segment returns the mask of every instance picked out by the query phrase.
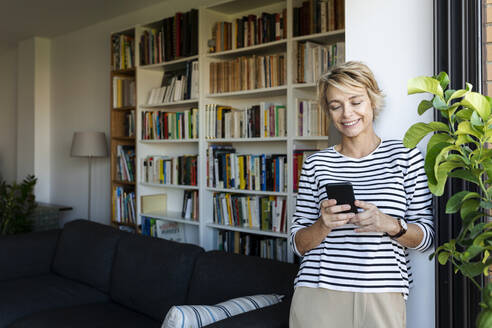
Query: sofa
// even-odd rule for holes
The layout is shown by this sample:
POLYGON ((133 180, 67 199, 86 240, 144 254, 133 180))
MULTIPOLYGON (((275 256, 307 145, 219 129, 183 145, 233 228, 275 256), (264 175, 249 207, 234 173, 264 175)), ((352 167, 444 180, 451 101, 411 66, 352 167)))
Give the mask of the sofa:
POLYGON ((0 237, 0 327, 18 328, 95 327, 160 327, 167 312, 174 305, 211 305, 237 297, 261 294, 280 294, 285 296, 282 302, 216 322, 206 327, 288 327, 288 316, 297 266, 293 264, 215 251, 207 252, 195 245, 180 243, 128 233, 108 226, 84 220, 76 220, 66 224, 63 229, 0 237))

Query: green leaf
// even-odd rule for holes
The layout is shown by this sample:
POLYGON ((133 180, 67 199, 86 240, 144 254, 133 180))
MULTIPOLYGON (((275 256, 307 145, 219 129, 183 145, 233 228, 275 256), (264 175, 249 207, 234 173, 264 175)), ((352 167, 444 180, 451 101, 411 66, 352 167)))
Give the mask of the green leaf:
POLYGON ((455 145, 462 145, 471 143, 475 143, 475 140, 468 135, 466 134, 459 134, 457 138, 455 143, 457 144, 455 145))
POLYGON ((446 205, 446 209, 445 213, 448 214, 452 214, 458 212, 461 206, 462 202, 468 199, 476 198, 480 198, 479 194, 475 192, 465 191, 460 191, 452 196, 448 201, 446 205))
POLYGON ((446 143, 450 144, 454 143, 454 139, 449 135, 446 133, 435 133, 437 134, 432 135, 427 145, 427 153, 429 152, 432 147, 439 143, 446 143))
POLYGON ((429 189, 433 194, 437 196, 441 196, 443 194, 445 185, 447 178, 448 173, 454 169, 461 166, 461 164, 452 162, 444 162, 438 166, 436 177, 437 183, 433 184, 429 182, 429 189))
MULTIPOLYGON (((460 90, 454 91, 451 96, 447 99, 448 104, 454 99, 461 98, 465 96, 469 91, 460 89, 462 90, 460 90)), ((452 90, 447 90, 450 91, 452 90)))
POLYGON ((464 169, 459 169, 449 173, 449 175, 447 176, 457 178, 474 183, 478 185, 480 184, 478 179, 473 173, 468 170, 464 169))
POLYGON ((457 91, 453 89, 449 89, 444 92, 444 99, 447 103, 448 104, 449 104, 449 100, 452 95, 457 91))
POLYGON ((465 84, 466 88, 465 86, 466 91, 471 91, 473 88, 472 84, 471 84, 467 82, 465 84))
POLYGON ((473 113, 474 112, 473 109, 469 108, 464 108, 460 110, 456 113, 456 115, 457 117, 463 120, 468 120, 468 122, 471 118, 471 116, 473 113))
POLYGON ((482 252, 482 251, 486 249, 482 246, 478 245, 472 245, 468 247, 464 253, 464 258, 462 259, 467 260, 472 259, 482 252))
POLYGON ((461 102, 461 104, 465 106, 473 109, 477 111, 480 116, 483 120, 483 121, 487 121, 489 117, 490 113, 490 105, 487 99, 487 98, 479 93, 473 92, 469 92, 471 93, 467 93, 461 102))
POLYGON ((433 107, 439 110, 446 110, 448 109, 448 105, 438 96, 435 96, 433 99, 432 103, 433 107))
POLYGON ((492 262, 490 259, 483 263, 480 260, 479 262, 465 263, 459 266, 459 269, 462 273, 464 275, 467 277, 475 277, 481 274, 482 274, 483 270, 492 264, 492 262))
POLYGON ((485 209, 491 209, 492 207, 492 202, 488 201, 481 201, 480 204, 481 207, 485 209))
POLYGON ((474 111, 471 116, 470 121, 473 127, 479 126, 483 126, 484 125, 478 114, 474 111))
POLYGON ((419 105, 418 108, 418 114, 421 115, 427 111, 428 109, 433 107, 433 105, 431 101, 427 100, 422 100, 419 105))
POLYGON ((420 122, 413 125, 409 128, 405 134, 403 141, 405 147, 409 148, 413 148, 429 133, 435 131, 440 131, 449 132, 449 127, 445 124, 441 122, 431 122, 427 124, 420 122))
POLYGON ((438 256, 438 260, 441 265, 445 265, 447 262, 449 258, 450 254, 446 252, 440 252, 438 256))
POLYGON ((471 123, 467 121, 464 121, 458 124, 458 130, 457 128, 456 134, 460 135, 465 134, 471 135, 477 137, 475 138, 481 139, 482 137, 482 135, 476 130, 472 128, 471 123))
POLYGON ((424 169, 428 178, 430 184, 437 184, 437 180, 435 170, 436 159, 443 149, 452 145, 451 143, 444 142, 440 142, 439 144, 433 145, 431 149, 427 152, 424 163, 424 169))
POLYGON ((437 95, 443 98, 443 90, 438 80, 433 78, 424 76, 413 78, 408 81, 407 86, 408 95, 427 92, 432 94, 437 95))
POLYGON ((442 71, 437 76, 433 77, 438 80, 443 90, 448 86, 450 82, 449 77, 446 72, 442 71))
POLYGON ((474 212, 476 212, 480 205, 480 201, 476 199, 467 199, 467 200, 463 202, 461 208, 460 212, 461 218, 468 218, 466 217, 474 212))

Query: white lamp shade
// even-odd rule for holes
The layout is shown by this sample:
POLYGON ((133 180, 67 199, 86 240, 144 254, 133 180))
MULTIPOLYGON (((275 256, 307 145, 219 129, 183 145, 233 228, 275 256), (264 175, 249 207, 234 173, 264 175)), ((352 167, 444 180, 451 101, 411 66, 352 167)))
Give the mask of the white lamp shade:
POLYGON ((105 134, 102 132, 93 132, 87 131, 85 132, 74 132, 72 143, 71 152, 71 157, 106 157, 108 154, 108 152, 105 134))

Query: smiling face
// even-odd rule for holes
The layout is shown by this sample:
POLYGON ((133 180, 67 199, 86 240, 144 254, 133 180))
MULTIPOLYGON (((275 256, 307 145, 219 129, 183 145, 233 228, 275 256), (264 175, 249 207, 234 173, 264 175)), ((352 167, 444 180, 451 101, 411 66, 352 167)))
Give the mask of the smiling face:
POLYGON ((326 97, 328 106, 328 112, 334 125, 343 137, 354 138, 365 136, 370 136, 374 135, 373 124, 374 113, 370 99, 365 88, 351 88, 344 91, 332 86, 329 86, 326 93, 326 97))

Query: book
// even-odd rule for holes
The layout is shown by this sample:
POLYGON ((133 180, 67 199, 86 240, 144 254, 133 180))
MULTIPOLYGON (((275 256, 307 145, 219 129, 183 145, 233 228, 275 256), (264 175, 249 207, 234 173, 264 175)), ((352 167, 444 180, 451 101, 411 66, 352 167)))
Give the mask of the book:
POLYGON ((163 194, 143 195, 140 198, 141 204, 140 202, 141 210, 144 213, 151 213, 149 212, 157 213, 161 213, 165 214, 167 211, 167 196, 164 192, 163 194))

